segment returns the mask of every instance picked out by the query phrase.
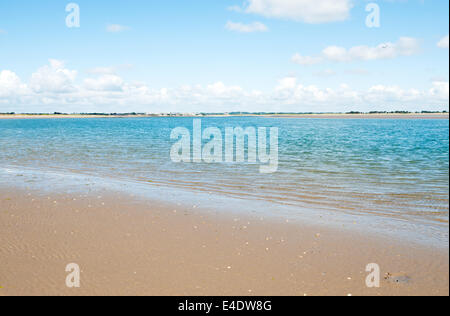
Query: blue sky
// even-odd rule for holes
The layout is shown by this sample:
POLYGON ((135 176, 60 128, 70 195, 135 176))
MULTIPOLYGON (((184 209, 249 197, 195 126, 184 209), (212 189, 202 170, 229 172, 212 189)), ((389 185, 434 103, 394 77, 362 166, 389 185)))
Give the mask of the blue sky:
POLYGON ((146 1, 142 0, 74 1, 80 8, 80 28, 68 28, 65 21, 68 14, 64 8, 72 1, 55 0, 0 0, 0 111, 36 112, 57 111, 69 112, 94 111, 194 112, 199 111, 221 112, 238 110, 261 111, 291 111, 300 112, 365 110, 448 110, 448 46, 449 2, 440 0, 380 0, 376 1, 350 0, 238 0, 146 1), (366 27, 366 6, 369 2, 379 4, 381 24, 379 28, 366 27))

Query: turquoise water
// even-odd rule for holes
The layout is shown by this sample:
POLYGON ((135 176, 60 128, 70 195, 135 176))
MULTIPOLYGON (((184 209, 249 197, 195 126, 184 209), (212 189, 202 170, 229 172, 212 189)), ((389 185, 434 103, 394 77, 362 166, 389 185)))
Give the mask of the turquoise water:
POLYGON ((259 174, 259 164, 241 163, 173 163, 170 158, 170 150, 175 141, 170 139, 170 132, 177 127, 192 128, 193 118, 73 119, 0 120, 0 168, 25 168, 43 171, 55 171, 134 181, 150 186, 156 185, 171 188, 179 188, 251 201, 258 200, 274 204, 290 205, 294 213, 306 209, 370 218, 417 223, 424 226, 439 230, 448 237, 449 185, 449 120, 312 119, 243 117, 239 118, 202 118, 203 127, 218 127, 224 131, 226 127, 279 127, 279 161, 278 172, 271 174, 259 174))

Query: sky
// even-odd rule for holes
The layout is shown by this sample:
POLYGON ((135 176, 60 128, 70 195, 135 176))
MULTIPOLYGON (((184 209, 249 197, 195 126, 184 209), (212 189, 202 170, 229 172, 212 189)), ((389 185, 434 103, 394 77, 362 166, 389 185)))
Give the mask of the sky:
POLYGON ((449 2, 441 0, 224 0, 95 0, 38 0, 0 0, 0 112, 30 113, 35 112, 60 112, 69 113, 92 112, 224 112, 239 111, 262 112, 316 112, 449 110, 449 2))

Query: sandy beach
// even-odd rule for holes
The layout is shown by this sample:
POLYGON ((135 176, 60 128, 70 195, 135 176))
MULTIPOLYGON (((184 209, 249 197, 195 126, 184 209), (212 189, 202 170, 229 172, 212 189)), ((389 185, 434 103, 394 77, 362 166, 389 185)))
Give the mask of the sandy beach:
POLYGON ((326 229, 282 220, 270 220, 250 215, 246 217, 217 214, 214 210, 198 208, 192 205, 176 205, 157 203, 132 196, 106 192, 87 195, 52 194, 14 189, 1 189, 0 194, 0 295, 216 295, 292 295, 296 296, 333 295, 449 295, 449 250, 434 249, 413 244, 393 241, 380 236, 371 236, 354 233, 344 227, 340 230, 326 229), (78 290, 65 287, 65 266, 70 263, 77 263, 81 269, 81 286, 78 290), (365 281, 368 274, 365 270, 368 263, 376 263, 381 267, 381 288, 367 288, 365 281))
POLYGON ((278 308, 301 310, 297 297, 322 296, 449 296, 449 206, 450 138, 449 93, 449 1, 255 0, 220 1, 89 1, 39 1, 0 1, 0 257, 0 296, 151 296, 157 301, 150 307, 185 312, 244 311, 284 313, 278 308), (277 304, 277 296, 287 296, 292 304, 277 304), (161 296, 179 304, 166 304, 161 296))

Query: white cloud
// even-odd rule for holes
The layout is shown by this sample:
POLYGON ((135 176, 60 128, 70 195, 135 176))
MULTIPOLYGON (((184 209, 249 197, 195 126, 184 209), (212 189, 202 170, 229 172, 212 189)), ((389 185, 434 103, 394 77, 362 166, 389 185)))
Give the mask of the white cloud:
POLYGON ((328 69, 314 73, 315 76, 322 77, 331 77, 336 75, 337 74, 334 70, 330 69, 328 69))
POLYGON ((314 85, 305 85, 297 82, 297 79, 290 77, 280 81, 276 89, 278 96, 276 99, 285 104, 306 106, 313 111, 340 111, 357 110, 366 111, 377 110, 381 111, 398 110, 443 110, 448 107, 449 99, 449 82, 434 82, 433 87, 429 90, 406 89, 396 86, 375 85, 364 91, 359 91, 351 89, 348 85, 342 84, 338 89, 320 88, 314 85))
POLYGON ((448 49, 449 47, 449 35, 447 35, 447 36, 443 38, 438 42, 437 46, 440 48, 448 49))
POLYGON ((349 16, 352 5, 352 0, 249 0, 245 2, 242 10, 248 13, 258 14, 266 17, 273 18, 289 19, 309 23, 321 23, 341 21, 346 20, 349 16))
POLYGON ((323 61, 323 58, 319 57, 307 56, 303 56, 297 53, 292 57, 292 61, 295 63, 302 65, 312 65, 320 63, 323 61))
POLYGON ((112 74, 105 74, 95 79, 89 78, 84 80, 84 85, 87 90, 100 91, 121 91, 123 90, 124 82, 119 76, 112 74))
POLYGON ((7 32, 5 30, 1 29, 0 30, 0 34, 7 34, 7 32))
POLYGON ((88 75, 89 74, 100 75, 111 74, 115 74, 120 71, 124 71, 129 70, 133 68, 133 64, 123 64, 119 65, 106 67, 95 67, 87 70, 88 75))
POLYGON ((0 71, 0 97, 5 97, 10 96, 16 94, 16 95, 22 92, 26 89, 26 85, 22 84, 20 79, 14 72, 7 70, 2 70, 4 71, 0 71))
POLYGON ((229 6, 227 9, 230 11, 239 12, 243 12, 242 6, 241 8, 239 5, 235 5, 233 6, 229 6))
POLYGON ((13 72, 8 70, 4 70, 0 72, 0 88, 4 89, 4 91, 7 91, 12 90, 20 85, 20 78, 13 72))
POLYGON ((74 82, 77 75, 77 71, 64 68, 64 62, 53 59, 49 60, 50 65, 46 65, 38 69, 38 71, 32 74, 30 82, 30 88, 37 93, 47 92, 66 93, 70 92, 74 90, 74 82))
POLYGON ((449 82, 441 81, 436 81, 434 82, 433 83, 433 87, 430 89, 429 94, 440 99, 444 99, 449 97, 449 82))
POLYGON ((115 74, 116 72, 115 68, 113 67, 94 67, 96 68, 89 69, 87 72, 90 74, 100 75, 111 74, 115 74))
POLYGON ((356 69, 349 69, 344 71, 345 74, 350 75, 356 75, 361 76, 370 74, 368 73, 370 72, 366 69, 358 68, 356 69))
POLYGON ((370 102, 386 102, 390 103, 398 100, 402 100, 404 102, 413 102, 419 97, 423 96, 425 94, 415 89, 408 89, 406 90, 396 86, 377 85, 370 88, 367 94, 366 99, 370 102))
POLYGON ((129 27, 118 24, 108 24, 106 28, 107 32, 113 33, 117 33, 125 31, 130 29, 129 27))
POLYGON ((397 86, 375 85, 366 89, 358 90, 344 84, 336 88, 321 87, 300 82, 296 77, 288 77, 280 79, 273 89, 262 91, 248 90, 235 85, 228 85, 220 81, 207 85, 187 85, 175 88, 153 88, 144 83, 127 82, 117 75, 104 73, 94 77, 89 77, 76 81, 76 71, 66 69, 63 63, 53 59, 49 65, 40 68, 32 77, 29 83, 23 83, 15 73, 9 70, 0 70, 0 112, 51 112, 55 111, 66 112, 214 112, 241 111, 292 112, 342 112, 354 110, 366 111, 375 110, 444 110, 448 108, 449 98, 449 81, 434 81, 431 86, 423 89, 407 89, 397 86))
POLYGON ((225 27, 229 30, 244 33, 263 32, 267 32, 268 30, 267 26, 262 23, 258 22, 254 22, 249 24, 239 23, 228 21, 225 27))
POLYGON ((386 42, 375 47, 363 46, 356 46, 349 49, 336 46, 330 46, 324 49, 319 56, 302 56, 297 53, 292 58, 293 62, 303 65, 308 65, 320 63, 325 61, 334 62, 342 62, 365 61, 385 59, 393 59, 402 56, 410 56, 418 53, 420 49, 420 45, 417 39, 406 37, 401 37, 396 43, 386 42))
POLYGON ((228 94, 229 95, 235 93, 240 93, 243 91, 242 88, 241 88, 237 86, 229 86, 231 87, 226 86, 223 82, 218 82, 207 86, 208 91, 215 95, 224 95, 228 94))
POLYGON ((275 89, 277 91, 281 91, 295 89, 295 88, 297 85, 297 78, 295 77, 286 77, 281 79, 275 89))

